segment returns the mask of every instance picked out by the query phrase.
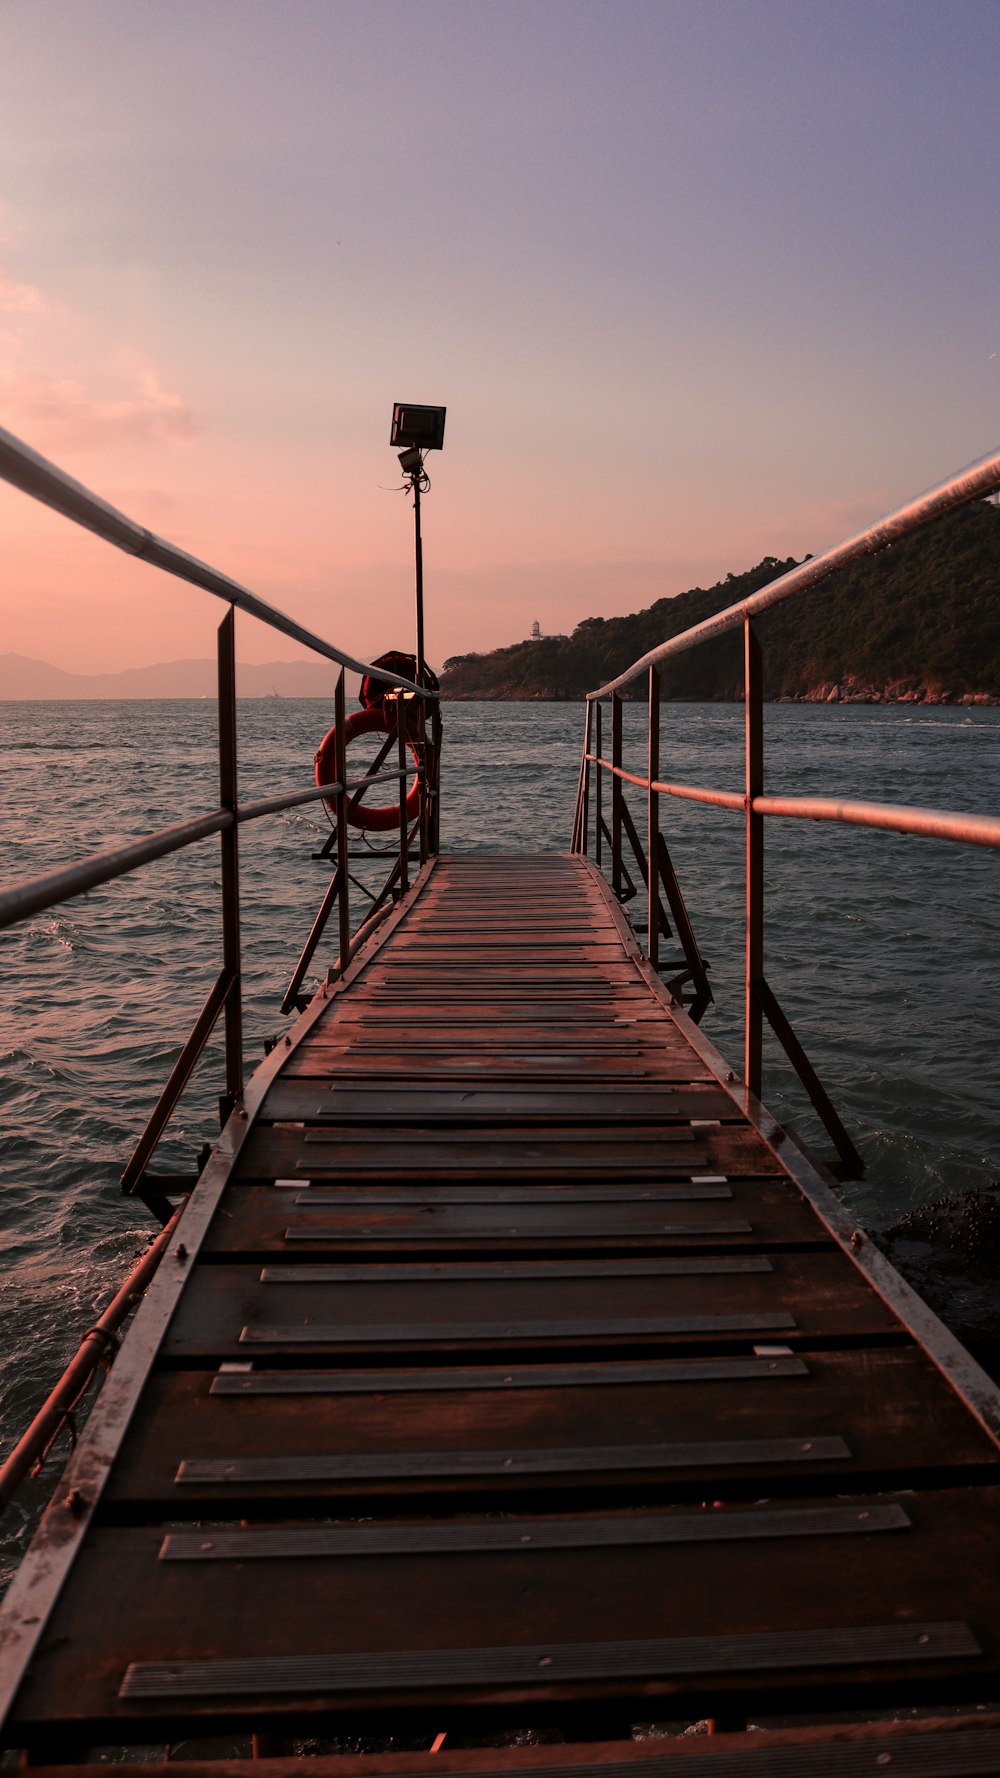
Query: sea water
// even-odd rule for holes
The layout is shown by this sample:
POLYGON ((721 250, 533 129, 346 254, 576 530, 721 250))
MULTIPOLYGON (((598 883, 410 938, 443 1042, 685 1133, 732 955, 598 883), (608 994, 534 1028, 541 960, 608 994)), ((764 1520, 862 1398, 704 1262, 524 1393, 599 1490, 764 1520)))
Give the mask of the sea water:
MULTIPOLYGON (((119 1175, 220 966, 219 845, 215 838, 0 934, 5 985, 0 1019, 0 1179, 3 1243, 0 1277, 0 1452, 5 1454, 146 1242, 152 1225, 142 1206, 120 1196, 119 1175)), ((866 1178, 842 1188, 858 1220, 875 1230, 944 1192, 985 1185, 1000 1176, 1000 975, 997 959, 999 857, 982 849, 817 823, 773 820, 766 824, 766 975, 865 1158, 866 1178)), ((216 705, 207 700, 0 704, 0 806, 4 882, 8 884, 217 806, 216 705)), ((779 705, 766 709, 766 788, 991 813, 1000 812, 1000 709, 779 705)), ((448 703, 444 708, 442 849, 563 851, 569 840, 584 721, 582 704, 448 703)), ((315 856, 330 831, 322 806, 313 803, 240 829, 244 987, 247 1059, 260 1059, 263 1040, 285 1026, 277 1006, 329 878, 330 863, 315 856)), ((743 826, 741 815, 661 798, 661 821, 717 998, 702 1027, 738 1068, 742 1052, 743 826)), ((240 797, 245 800, 310 784, 313 751, 333 716, 323 701, 269 699, 240 702, 240 797)), ((737 706, 669 704, 662 714, 661 777, 742 790, 743 711, 737 706)), ((221 1054, 213 1043, 156 1156, 156 1171, 191 1172, 198 1146, 216 1131, 221 1054)), ((771 1108, 828 1153, 791 1072, 768 1044, 764 1096, 771 1108)), ((0 1545, 0 1577, 16 1554, 44 1483, 36 1483, 7 1517, 0 1545)), ((644 708, 624 707, 625 766, 642 772, 646 745, 644 708)), ((333 931, 315 958, 314 981, 332 959, 333 931)), ((643 796, 633 793, 638 826, 644 825, 643 796)))

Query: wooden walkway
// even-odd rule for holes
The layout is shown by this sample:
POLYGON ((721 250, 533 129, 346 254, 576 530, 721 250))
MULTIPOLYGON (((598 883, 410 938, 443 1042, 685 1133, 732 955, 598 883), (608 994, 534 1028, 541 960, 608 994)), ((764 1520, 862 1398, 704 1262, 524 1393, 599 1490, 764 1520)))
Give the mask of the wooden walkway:
POLYGON ((317 1001, 266 1062, 200 1184, 106 1384, 59 1498, 9 1600, 7 1648, 18 1669, 5 1743, 54 1764, 94 1749, 252 1732, 283 1773, 303 1770, 277 1757, 296 1735, 389 1741, 448 1733, 445 1753, 317 1762, 346 1773, 624 1774, 690 1756, 709 1774, 1000 1773, 999 1721, 740 1737, 745 1720, 977 1704, 1000 1698, 1000 1459, 996 1391, 852 1226, 796 1146, 730 1084, 725 1066, 652 978, 601 878, 580 858, 441 858, 339 986, 317 1001), (713 1742, 630 1742, 630 1724, 711 1718, 734 1731, 713 1742), (526 1724, 579 1745, 449 1752, 526 1724))

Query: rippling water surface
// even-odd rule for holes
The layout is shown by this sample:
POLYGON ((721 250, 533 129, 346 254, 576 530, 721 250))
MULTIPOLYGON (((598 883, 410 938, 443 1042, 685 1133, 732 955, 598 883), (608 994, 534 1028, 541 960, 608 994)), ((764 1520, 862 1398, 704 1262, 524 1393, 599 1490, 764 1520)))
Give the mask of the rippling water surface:
MULTIPOLYGON (((220 965, 218 840, 211 840, 1 934, 5 989, 0 1017, 0 1109, 4 1252, 0 1288, 0 1453, 9 1447, 150 1233, 146 1212, 120 1195, 118 1176, 220 965)), ((801 822, 767 823, 767 974, 866 1158, 867 1179, 844 1188, 860 1219, 877 1228, 943 1192, 986 1184, 1000 1173, 1000 983, 997 961, 998 855, 980 849, 801 822)), ((0 798, 5 882, 14 881, 216 805, 215 703, 0 703, 0 798)), ((1000 710, 779 706, 766 711, 768 789, 833 794, 996 813, 1000 807, 1000 710)), ((441 845, 466 851, 566 848, 584 721, 580 704, 447 704, 441 845)), ((282 1027, 277 1005, 326 883, 329 867, 313 858, 328 830, 321 808, 310 806, 241 829, 247 1054, 253 1062, 266 1035, 282 1027)), ((717 995, 704 1027, 726 1053, 739 1060, 743 897, 741 817, 664 798, 661 817, 717 995)), ((241 795, 248 798, 310 783, 312 753, 331 717, 322 702, 268 699, 239 704, 241 795)), ((669 705, 663 714, 662 776, 741 789, 743 714, 738 707, 669 705)), ((190 1171, 196 1147, 212 1134, 220 1055, 209 1051, 156 1159, 157 1170, 190 1171)), ((823 1149, 787 1070, 769 1053, 764 1097, 823 1149)), ((625 707, 626 764, 641 770, 645 752, 644 710, 625 707)), ((0 1547, 8 1561, 32 1504, 30 1488, 0 1547)))

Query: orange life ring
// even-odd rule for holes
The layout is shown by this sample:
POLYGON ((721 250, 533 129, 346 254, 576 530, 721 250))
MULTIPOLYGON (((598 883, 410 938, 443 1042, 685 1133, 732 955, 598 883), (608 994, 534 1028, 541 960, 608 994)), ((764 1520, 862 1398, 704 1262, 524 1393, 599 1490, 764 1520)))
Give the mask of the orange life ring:
MULTIPOLYGON (((371 733, 396 735, 395 712, 387 714, 380 705, 352 712, 345 721, 345 753, 354 737, 371 733)), ((348 816, 349 823, 362 830, 383 831, 398 829, 400 805, 396 802, 388 806, 372 807, 360 802, 348 816)), ((337 735, 334 726, 326 734, 314 757, 315 779, 318 786, 337 781, 337 735)), ((415 820, 420 810, 420 791, 419 778, 415 777, 406 796, 405 811, 407 821, 415 820)), ((407 741, 415 763, 419 763, 419 757, 413 742, 407 741)), ((327 798, 330 809, 335 810, 335 804, 327 798)))

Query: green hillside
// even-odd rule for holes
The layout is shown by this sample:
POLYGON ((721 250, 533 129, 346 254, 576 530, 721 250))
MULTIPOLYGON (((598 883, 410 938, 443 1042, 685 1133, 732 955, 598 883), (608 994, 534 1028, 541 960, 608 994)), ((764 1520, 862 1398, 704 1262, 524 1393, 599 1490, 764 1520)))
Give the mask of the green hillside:
MULTIPOLYGON (((989 502, 975 502, 906 541, 837 572, 829 581, 759 619, 765 664, 765 687, 768 698, 889 698, 915 701, 1000 700, 1000 508, 989 502)), ((747 596, 797 564, 768 557, 754 567, 706 589, 700 587, 625 617, 584 619, 567 640, 524 641, 486 655, 457 655, 446 662, 441 691, 451 698, 576 699, 617 674, 658 643, 747 596)), ((738 631, 664 664, 663 695, 674 700, 715 701, 737 698, 742 689, 742 637, 738 631)))

